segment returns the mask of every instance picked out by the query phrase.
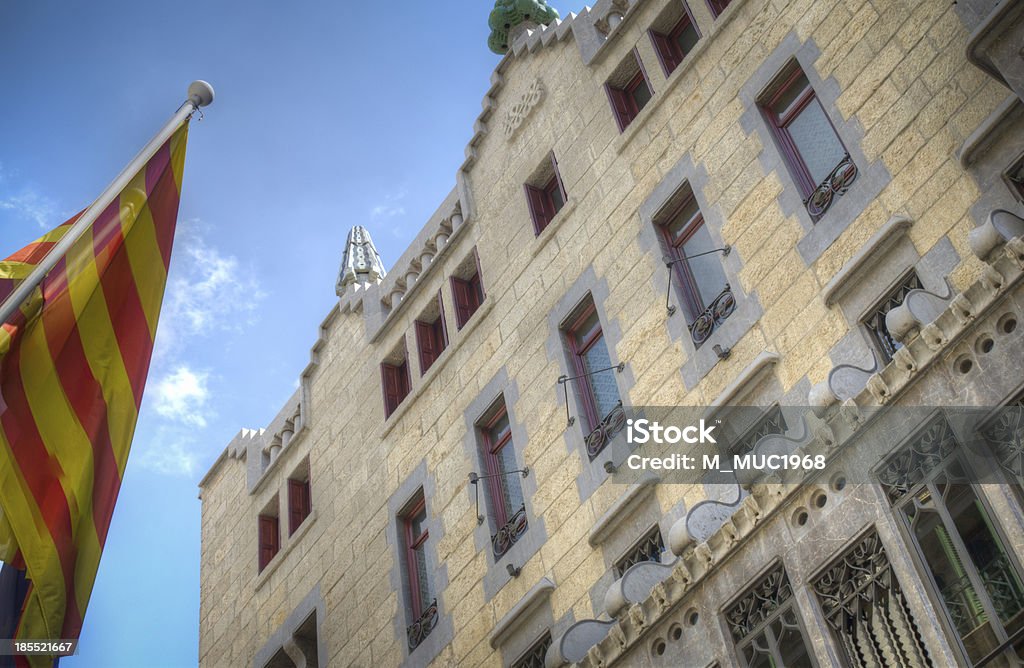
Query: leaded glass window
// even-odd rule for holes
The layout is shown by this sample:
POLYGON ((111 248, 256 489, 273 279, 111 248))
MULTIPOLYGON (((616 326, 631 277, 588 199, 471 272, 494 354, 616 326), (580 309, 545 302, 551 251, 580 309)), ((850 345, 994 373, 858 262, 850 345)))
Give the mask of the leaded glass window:
POLYGON ((665 550, 663 538, 659 527, 655 526, 649 531, 619 559, 615 562, 614 567, 617 577, 621 578, 625 571, 637 563, 646 562, 661 562, 661 556, 665 550))
POLYGON ((725 611, 726 622, 735 645, 740 665, 749 668, 811 668, 816 666, 806 645, 803 631, 796 612, 793 590, 781 562, 773 568, 725 611))
POLYGON ((934 666, 919 634, 918 627, 877 532, 872 530, 839 556, 812 583, 812 589, 823 611, 827 624, 845 659, 844 665, 860 668, 883 666, 894 668, 917 668, 934 666))
POLYGON ((496 557, 501 557, 525 532, 528 525, 526 516, 525 501, 511 431, 508 414, 503 399, 491 408, 477 426, 482 439, 483 455, 487 477, 486 484, 490 499, 492 525, 496 532, 492 536, 492 546, 496 557))
POLYGON ((1019 566, 1007 548, 997 522, 968 476, 966 466, 957 456, 960 445, 945 419, 939 415, 930 422, 880 470, 878 476, 895 511, 929 576, 928 582, 941 602, 950 625, 957 635, 960 646, 972 665, 997 655, 1001 660, 992 665, 1018 665, 1024 655, 1024 637, 1013 637, 1024 628, 1024 587, 1019 566))
POLYGON ((1024 394, 1022 394, 998 411, 994 419, 985 426, 983 433, 992 448, 997 462, 1000 469, 1014 485, 1019 494, 1024 486, 1024 394))
MULTIPOLYGON (((614 369, 598 315, 593 303, 589 298, 569 319, 565 332, 575 372, 575 383, 578 390, 589 431, 600 431, 607 436, 607 426, 612 420, 612 414, 622 405, 614 369)), ((588 452, 592 459, 606 443, 606 438, 601 438, 600 447, 593 451, 588 447, 588 452)))
POLYGON ((895 353, 902 345, 892 337, 887 328, 885 320, 887 314, 893 309, 901 305, 906 296, 911 290, 922 289, 922 285, 916 273, 911 272, 890 291, 870 313, 864 321, 864 325, 867 329, 882 358, 882 363, 886 364, 892 360, 895 353))

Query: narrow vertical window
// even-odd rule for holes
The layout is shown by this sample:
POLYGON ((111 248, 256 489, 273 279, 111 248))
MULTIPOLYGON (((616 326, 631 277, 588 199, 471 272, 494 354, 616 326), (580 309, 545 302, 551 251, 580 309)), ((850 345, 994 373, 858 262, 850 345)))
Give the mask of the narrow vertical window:
POLYGON ((517 463, 514 445, 512 440, 510 420, 503 399, 491 408, 477 426, 480 434, 486 475, 486 485, 490 499, 492 522, 495 532, 492 536, 492 546, 495 558, 500 558, 525 533, 528 524, 526 515, 525 500, 521 484, 520 468, 517 463))
POLYGON ((660 562, 665 549, 663 538, 659 526, 655 526, 650 530, 621 557, 614 564, 615 575, 621 578, 625 572, 635 564, 645 562, 660 562))
POLYGON ((1005 180, 1010 189, 1018 201, 1024 202, 1024 155, 1022 155, 1011 167, 1007 169, 1004 175, 1005 180))
POLYGON ((668 214, 656 219, 678 288, 691 336, 696 345, 702 344, 711 334, 735 309, 736 303, 723 268, 717 247, 708 229, 691 189, 687 186, 675 198, 678 203, 668 209, 668 214))
POLYGON ((603 426, 611 421, 614 415, 621 406, 621 399, 615 376, 615 368, 612 363, 597 311, 592 300, 589 296, 567 321, 564 331, 572 361, 576 386, 586 421, 587 429, 591 432, 587 439, 588 456, 595 458, 607 443, 603 426), (601 438, 595 437, 594 433, 601 433, 601 438))
POLYGON ((262 571, 270 562, 279 551, 280 544, 279 521, 277 513, 277 498, 276 496, 265 511, 258 516, 258 570, 262 571))
POLYGON ((289 527, 289 535, 293 534, 311 513, 311 503, 310 482, 308 473, 300 478, 289 478, 288 483, 289 527))
POLYGON ((928 583, 942 605, 962 649, 972 665, 993 657, 1001 659, 991 665, 1018 665, 1024 656, 1024 584, 1019 566, 1002 537, 997 520, 977 493, 978 485, 973 484, 966 467, 957 455, 963 449, 944 418, 938 417, 927 425, 879 471, 878 478, 928 577, 928 583))
POLYGON ((534 227, 535 234, 539 235, 563 207, 567 199, 567 195, 560 175, 555 157, 552 152, 524 186, 527 201, 534 227))
POLYGON ((793 591, 783 566, 779 564, 725 610, 726 622, 734 642, 740 665, 746 668, 764 668, 784 666, 788 668, 813 668, 811 654, 807 647, 803 630, 797 615, 793 591))
POLYGON ((451 278, 451 283, 456 313, 456 320, 457 328, 461 330, 481 305, 485 296, 482 283, 478 259, 475 250, 468 259, 462 263, 451 278))
POLYGON ((426 638, 436 625, 437 619, 437 602, 432 590, 426 554, 426 544, 429 538, 429 532, 426 528, 427 515, 424 495, 421 489, 399 514, 399 525, 402 538, 403 560, 403 569, 406 576, 407 602, 411 623, 407 628, 408 644, 411 652, 426 638))
POLYGON ((552 643, 552 639, 550 631, 545 631, 530 647, 511 664, 511 668, 544 668, 546 654, 552 643))
POLYGON ((638 55, 635 49, 616 70, 605 86, 608 97, 620 131, 624 131, 646 105, 653 96, 653 91, 638 55))
POLYGON ((420 365, 421 375, 425 373, 441 355, 448 345, 447 329, 445 325, 441 293, 439 292, 436 298, 424 312, 415 322, 415 328, 420 365))
POLYGON ((411 384, 406 353, 403 346, 397 353, 401 359, 382 362, 381 366, 382 380, 386 418, 391 416, 410 391, 411 384))
POLYGON ((688 6, 682 1, 680 13, 675 3, 670 3, 669 8, 670 14, 659 17, 658 23, 669 23, 669 27, 663 31, 653 26, 649 31, 652 41, 666 77, 670 75, 682 62, 697 44, 700 38, 700 34, 690 14, 688 6), (681 15, 676 16, 677 12, 681 15))
POLYGON ((842 195, 856 177, 857 170, 802 69, 794 63, 787 67, 759 102, 772 128, 781 152, 804 200, 809 214, 816 220, 829 208, 836 195, 842 195))
POLYGON ((716 18, 723 13, 732 0, 707 0, 707 4, 714 18, 716 18))
POLYGON ((908 275, 901 280, 879 303, 868 315, 863 322, 881 357, 882 365, 887 364, 892 360, 895 353, 902 345, 892 337, 888 330, 886 323, 886 316, 893 309, 901 305, 905 297, 912 290, 923 288, 915 272, 911 271, 908 275))

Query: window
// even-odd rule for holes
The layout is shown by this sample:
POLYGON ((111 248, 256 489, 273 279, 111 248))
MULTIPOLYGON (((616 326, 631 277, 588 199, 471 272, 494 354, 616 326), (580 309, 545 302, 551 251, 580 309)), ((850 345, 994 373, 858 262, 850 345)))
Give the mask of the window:
POLYGON ((696 346, 702 344, 711 334, 735 310, 736 304, 719 256, 718 249, 707 227, 691 189, 687 186, 676 195, 666 209, 669 213, 656 219, 667 254, 667 260, 671 263, 692 338, 696 346))
POLYGON ((524 186, 529 209, 534 226, 535 234, 539 235, 562 208, 567 200, 567 195, 559 173, 556 159, 553 152, 542 166, 536 170, 535 175, 524 186))
POLYGON ((784 666, 788 668, 810 668, 814 666, 804 638, 802 627, 797 616, 793 591, 782 564, 778 564, 735 602, 726 609, 725 616, 741 665, 747 668, 771 668, 784 666))
POLYGON ((842 195, 857 176, 857 170, 802 69, 794 63, 787 67, 759 102, 772 128, 781 152, 798 187, 809 214, 816 219, 825 213, 836 195, 842 195))
POLYGON ((731 448, 732 454, 742 455, 753 451, 758 442, 767 435, 784 435, 788 428, 784 415, 779 406, 775 405, 756 421, 753 426, 744 433, 731 448))
POLYGON ((310 483, 308 471, 300 478, 291 478, 287 481, 288 489, 289 524, 289 535, 293 534, 311 513, 311 504, 310 483))
POLYGON ((278 509, 278 499, 276 495, 270 503, 258 517, 258 569, 261 573, 278 552, 280 547, 280 539, 278 509))
POLYGON ((565 333, 572 361, 576 385, 589 429, 593 433, 587 438, 588 453, 591 459, 595 458, 606 443, 606 438, 592 439, 594 432, 605 433, 603 427, 621 405, 621 401, 610 356, 595 306, 589 295, 582 305, 570 316, 565 327, 565 333))
POLYGON ((910 443, 890 458, 878 473, 879 480, 918 558, 928 575, 928 582, 941 604, 965 654, 973 666, 992 653, 1004 660, 991 665, 1017 665, 1024 656, 1024 639, 1017 632, 1024 628, 1024 586, 1019 565, 1007 549, 994 515, 990 513, 957 454, 962 448, 944 417, 939 416, 931 421, 912 438, 910 443))
POLYGON ((444 319, 441 292, 415 322, 415 328, 421 375, 425 373, 440 356, 447 346, 448 342, 447 332, 444 319))
POLYGON ((400 355, 399 359, 382 362, 381 367, 385 409, 385 418, 390 417, 411 390, 411 381, 409 373, 407 357, 403 342, 400 349, 393 353, 392 358, 400 355))
POLYGON ((669 6, 669 14, 659 17, 658 23, 674 21, 664 32, 653 26, 649 33, 666 77, 673 72, 696 45, 700 38, 700 34, 690 14, 689 9, 685 2, 681 2, 681 11, 678 4, 672 2, 669 6))
POLYGON ((983 430, 983 435, 991 446, 997 466, 1003 475, 1007 478, 1018 495, 1024 494, 1024 392, 1012 400, 998 411, 995 416, 988 421, 983 430))
POLYGON ((485 296, 480 276, 479 262, 475 251, 466 259, 451 278, 451 283, 455 306, 457 327, 461 330, 481 305, 485 296))
POLYGON ((655 526, 650 530, 619 559, 615 562, 614 567, 616 577, 621 578, 626 571, 635 564, 643 562, 660 562, 662 553, 666 550, 659 527, 655 526))
POLYGON ((895 353, 902 345, 891 336, 886 325, 886 315, 893 309, 901 305, 907 294, 912 290, 923 288, 916 274, 912 271, 901 280, 881 301, 869 314, 863 323, 869 333, 871 339, 881 356, 883 365, 888 363, 892 360, 895 353))
POLYGON ((429 532, 425 527, 427 516, 423 492, 421 488, 400 513, 399 526, 403 552, 403 568, 406 576, 407 602, 411 623, 407 628, 408 650, 413 651, 426 638, 436 625, 438 615, 436 598, 432 592, 426 554, 426 543, 429 538, 429 532))
POLYGON ((838 649, 845 659, 840 665, 863 668, 874 665, 874 657, 885 656, 888 665, 898 668, 934 665, 918 633, 892 634, 891 628, 913 629, 920 628, 913 616, 878 534, 873 529, 847 549, 812 581, 812 589, 821 607, 838 649))
POLYGON ((520 468, 517 463, 511 432, 511 426, 507 410, 502 398, 491 408, 477 426, 481 439, 486 479, 486 485, 490 499, 492 527, 496 531, 492 536, 492 547, 496 559, 501 557, 525 533, 527 526, 525 499, 520 481, 520 468))
POLYGON ((706 0, 713 17, 716 18, 724 12, 732 0, 706 0))
POLYGON ((550 631, 545 631, 543 635, 539 638, 521 655, 512 663, 510 668, 544 668, 546 654, 552 643, 552 639, 550 631))
POLYGON ((1019 201, 1024 202, 1024 154, 1004 173, 1004 178, 1014 195, 1019 201))
POLYGON ((652 97, 653 91, 635 49, 620 66, 605 85, 612 109, 621 133, 632 122, 652 97))

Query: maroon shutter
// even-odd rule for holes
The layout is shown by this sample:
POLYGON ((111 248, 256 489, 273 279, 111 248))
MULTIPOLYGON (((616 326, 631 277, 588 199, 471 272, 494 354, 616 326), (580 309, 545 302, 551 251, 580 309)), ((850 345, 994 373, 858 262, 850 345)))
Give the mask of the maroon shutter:
POLYGON ((437 300, 439 312, 438 325, 439 323, 440 339, 439 352, 444 350, 448 344, 448 335, 446 322, 444 313, 444 309, 442 295, 442 290, 438 291, 437 300))
POLYGON ((625 91, 606 84, 606 90, 621 133, 626 128, 632 119, 632 114, 631 107, 628 95, 625 91))
POLYGON ((470 278, 469 285, 470 304, 471 308, 470 315, 478 309, 482 303, 484 297, 482 285, 479 271, 470 278))
POLYGON ((538 234, 545 228, 550 221, 551 215, 551 207, 547 201, 547 197, 543 190, 527 184, 524 187, 531 215, 534 225, 535 233, 538 234))
POLYGON ((558 167, 557 161, 553 153, 550 156, 551 165, 553 169, 556 181, 564 203, 568 202, 567 192, 564 186, 558 167))
POLYGON ((677 56, 677 50, 670 37, 651 30, 649 32, 666 77, 670 75, 679 64, 680 60, 677 56))
POLYGON ((305 481, 289 479, 288 484, 289 529, 289 535, 292 535, 302 523, 308 514, 306 496, 307 484, 305 481))
POLYGON ((437 356, 437 352, 433 334, 432 328, 429 324, 419 321, 415 321, 415 330, 419 352, 421 375, 432 365, 437 356))
POLYGON ((278 518, 270 516, 264 516, 262 515, 258 517, 259 523, 259 570, 263 570, 276 554, 278 550, 278 518))
POLYGON ((400 401, 400 392, 398 370, 396 367, 386 364, 381 364, 386 416, 389 416, 395 409, 400 401))
POLYGON ((464 326, 472 314, 473 310, 471 306, 470 287, 469 283, 461 279, 452 277, 452 286, 456 310, 457 322, 457 327, 460 329, 464 326))

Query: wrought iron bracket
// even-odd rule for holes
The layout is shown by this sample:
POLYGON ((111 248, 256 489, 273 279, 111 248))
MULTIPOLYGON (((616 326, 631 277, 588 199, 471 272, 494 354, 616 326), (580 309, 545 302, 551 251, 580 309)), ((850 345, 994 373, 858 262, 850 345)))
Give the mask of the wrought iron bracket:
POLYGON ((726 243, 723 247, 714 249, 693 255, 674 259, 664 258, 663 259, 668 270, 668 283, 666 295, 666 308, 667 314, 670 318, 677 310, 675 306, 670 304, 671 290, 673 284, 672 275, 672 267, 681 262, 707 255, 720 252, 724 257, 729 255, 732 249, 730 245, 726 243))
POLYGON ((615 369, 619 374, 625 369, 625 362, 620 362, 618 365, 607 367, 583 374, 573 376, 561 375, 557 380, 557 384, 563 386, 564 397, 566 409, 567 423, 567 428, 572 426, 575 421, 575 417, 570 415, 568 395, 568 382, 570 381, 608 371, 615 369))
POLYGON ((530 470, 528 466, 524 466, 522 469, 518 469, 496 474, 479 475, 475 472, 469 472, 469 483, 473 485, 475 492, 475 505, 476 509, 477 525, 481 525, 486 518, 480 513, 479 506, 479 487, 478 480, 505 476, 510 474, 519 473, 523 479, 528 476, 530 470))

